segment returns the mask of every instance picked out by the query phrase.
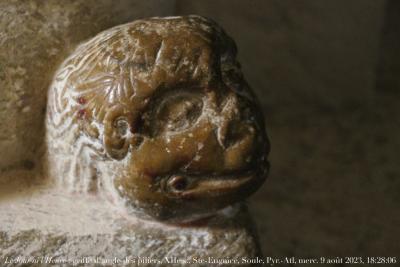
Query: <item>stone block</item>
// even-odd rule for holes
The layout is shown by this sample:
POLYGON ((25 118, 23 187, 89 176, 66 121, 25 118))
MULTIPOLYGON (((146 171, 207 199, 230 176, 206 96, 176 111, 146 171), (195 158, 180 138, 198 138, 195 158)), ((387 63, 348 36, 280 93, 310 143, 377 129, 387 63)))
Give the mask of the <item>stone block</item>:
POLYGON ((36 266, 70 266, 74 263, 78 266, 153 266, 180 266, 216 266, 233 266, 227 261, 238 260, 236 266, 258 266, 250 262, 261 262, 261 255, 251 219, 243 206, 230 207, 214 217, 194 225, 176 226, 134 219, 121 213, 111 205, 95 196, 72 195, 52 189, 48 185, 32 181, 27 173, 19 171, 18 176, 27 176, 25 181, 12 180, 12 175, 8 176, 9 181, 0 185, 0 266, 23 266, 24 261, 36 266))

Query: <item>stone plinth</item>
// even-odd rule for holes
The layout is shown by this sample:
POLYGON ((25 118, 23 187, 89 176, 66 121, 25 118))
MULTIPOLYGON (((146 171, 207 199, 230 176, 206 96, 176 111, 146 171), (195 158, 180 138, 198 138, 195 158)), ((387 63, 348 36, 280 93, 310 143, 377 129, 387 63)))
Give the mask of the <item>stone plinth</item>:
MULTIPOLYGON (((201 260, 210 262, 227 259, 232 260, 237 259, 239 263, 234 266, 248 266, 244 258, 256 260, 260 255, 252 224, 246 209, 242 207, 229 208, 209 220, 197 223, 197 225, 176 226, 144 221, 126 216, 106 202, 95 196, 72 195, 67 193, 55 191, 43 183, 37 184, 30 182, 8 181, 0 185, 0 261, 2 266, 27 266, 20 263, 9 263, 16 260, 29 259, 39 261, 39 266, 52 266, 47 264, 41 263, 42 257, 52 257, 53 266, 71 266, 71 261, 59 264, 65 260, 85 260, 91 264, 79 264, 86 266, 113 266, 115 260, 122 260, 116 266, 172 266, 168 261, 190 260, 190 266, 225 266, 204 262, 200 264, 193 264, 201 260), (139 259, 144 262, 140 264, 133 262, 139 259), (97 265, 93 263, 94 259, 98 261, 97 265), (112 262, 104 264, 107 259, 112 262), (159 265, 153 262, 160 261, 159 265), (15 188, 25 188, 20 190, 15 188)), ((188 264, 177 263, 173 266, 183 266, 188 264)), ((24 176, 21 172, 15 175, 24 176)))

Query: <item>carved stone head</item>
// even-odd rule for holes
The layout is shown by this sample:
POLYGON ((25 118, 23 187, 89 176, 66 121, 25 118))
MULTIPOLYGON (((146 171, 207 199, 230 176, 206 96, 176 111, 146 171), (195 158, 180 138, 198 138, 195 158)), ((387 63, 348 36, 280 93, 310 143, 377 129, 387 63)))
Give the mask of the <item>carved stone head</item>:
POLYGON ((78 47, 59 69, 49 90, 47 117, 47 133, 48 156, 50 174, 61 186, 76 191, 95 192, 123 205, 128 211, 160 220, 179 221, 190 220, 207 215, 247 197, 260 187, 264 180, 268 169, 267 157, 269 146, 260 109, 254 96, 242 75, 239 64, 236 60, 236 47, 232 39, 214 22, 199 16, 156 18, 140 20, 113 28, 103 32, 78 47))

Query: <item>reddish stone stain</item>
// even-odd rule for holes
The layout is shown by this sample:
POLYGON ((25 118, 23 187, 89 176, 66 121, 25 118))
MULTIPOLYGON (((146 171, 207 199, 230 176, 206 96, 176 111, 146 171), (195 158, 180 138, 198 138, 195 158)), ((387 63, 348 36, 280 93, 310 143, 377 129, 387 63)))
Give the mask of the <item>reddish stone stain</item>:
POLYGON ((182 227, 202 227, 207 225, 210 220, 211 219, 215 216, 214 215, 210 215, 210 216, 193 221, 181 223, 177 223, 173 224, 173 223, 170 225, 176 225, 182 227))
POLYGON ((82 105, 86 103, 86 99, 83 97, 79 97, 78 99, 78 103, 82 105))
POLYGON ((156 171, 146 168, 143 171, 145 175, 145 177, 146 177, 151 181, 156 178, 158 174, 157 173, 156 171))
POLYGON ((77 114, 77 115, 79 119, 83 119, 86 115, 86 110, 84 109, 80 109, 77 114))

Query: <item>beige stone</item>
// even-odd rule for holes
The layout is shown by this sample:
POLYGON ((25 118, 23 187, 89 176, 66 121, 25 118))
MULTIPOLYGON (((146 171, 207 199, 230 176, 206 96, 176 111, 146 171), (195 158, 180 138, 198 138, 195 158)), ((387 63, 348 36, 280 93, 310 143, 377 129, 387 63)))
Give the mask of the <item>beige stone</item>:
MULTIPOLYGON (((153 261, 160 260, 159 266, 171 266, 167 260, 188 260, 193 263, 202 259, 211 263, 195 264, 189 266, 233 266, 231 264, 219 265, 212 262, 225 259, 236 260, 240 263, 234 266, 252 266, 244 258, 255 261, 260 260, 261 256, 252 224, 244 207, 227 208, 212 219, 195 225, 177 226, 157 223, 135 219, 116 210, 107 202, 92 196, 83 196, 71 195, 64 192, 52 190, 41 184, 32 184, 28 178, 26 183, 17 185, 25 189, 14 192, 16 185, 11 182, 0 184, 0 266, 23 266, 21 262, 6 264, 12 260, 31 259, 39 260, 39 264, 34 266, 71 266, 71 261, 78 261, 87 258, 102 260, 124 259, 129 258, 129 264, 123 261, 113 266, 137 266, 131 262, 139 258, 144 261, 151 261, 139 266, 156 266, 153 261), (53 257, 52 265, 41 263, 41 257, 53 257), (71 260, 63 264, 55 264, 56 260, 71 260)), ((93 261, 89 264, 77 266, 94 266, 93 261)), ((105 264, 96 266, 112 266, 112 264, 105 264)), ((174 266, 188 266, 182 263, 174 266)), ((24 175, 21 171, 18 175, 24 175)))

